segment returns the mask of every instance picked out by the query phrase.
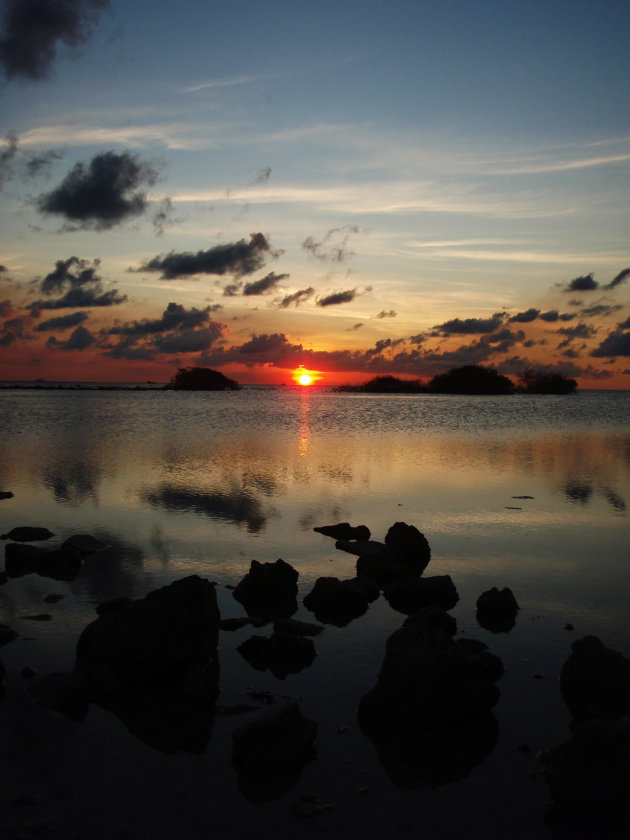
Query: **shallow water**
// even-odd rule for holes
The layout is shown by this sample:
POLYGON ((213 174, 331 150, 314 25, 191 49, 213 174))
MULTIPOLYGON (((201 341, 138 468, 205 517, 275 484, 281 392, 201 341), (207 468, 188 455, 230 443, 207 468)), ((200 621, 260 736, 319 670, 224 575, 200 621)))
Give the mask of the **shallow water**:
POLYGON ((537 750, 568 739, 570 718, 558 692, 558 673, 574 639, 591 633, 630 656, 630 626, 627 615, 630 478, 630 393, 585 392, 566 397, 516 395, 511 397, 391 396, 336 394, 316 389, 248 388, 235 393, 0 391, 0 490, 12 490, 15 498, 0 502, 0 531, 19 525, 43 525, 55 532, 52 546, 74 533, 92 533, 111 548, 86 560, 78 576, 69 583, 27 574, 0 587, 0 623, 11 624, 21 636, 0 651, 9 679, 2 707, 2 762, 15 765, 10 792, 32 794, 35 802, 21 812, 5 794, 11 824, 71 825, 78 836, 114 837, 141 830, 163 837, 176 830, 190 837, 219 826, 219 836, 344 835, 360 824, 365 837, 439 832, 444 837, 478 836, 551 836, 544 820, 549 797, 536 757, 537 750), (315 620, 300 602, 318 576, 354 577, 354 557, 335 550, 334 541, 312 531, 314 526, 341 521, 366 525, 379 541, 396 520, 416 525, 431 543, 432 561, 425 574, 451 574, 460 596, 454 611, 460 632, 485 641, 506 667, 495 715, 500 735, 490 754, 463 779, 420 791, 405 789, 389 778, 371 741, 361 733, 356 720, 356 704, 375 682, 387 638, 405 619, 381 598, 345 628, 328 627, 315 641, 318 656, 312 666, 283 680, 251 668, 235 650, 253 629, 221 633, 221 705, 244 702, 249 687, 301 699, 303 712, 318 723, 317 759, 304 768, 296 785, 277 800, 256 806, 240 793, 230 761, 232 731, 244 719, 219 715, 204 755, 164 755, 133 736, 115 716, 93 706, 84 722, 73 723, 30 704, 21 670, 28 665, 40 674, 72 669, 76 641, 100 600, 125 595, 136 597, 193 572, 216 582, 222 617, 243 615, 229 588, 245 575, 253 558, 265 562, 281 557, 300 571, 297 619, 315 620), (475 599, 490 586, 511 586, 521 608, 513 631, 495 635, 477 625, 475 599), (304 794, 332 807, 303 820, 293 813, 304 794), (65 595, 57 604, 43 606, 42 599, 52 592, 65 595), (23 617, 47 611, 51 620, 38 623, 23 617))

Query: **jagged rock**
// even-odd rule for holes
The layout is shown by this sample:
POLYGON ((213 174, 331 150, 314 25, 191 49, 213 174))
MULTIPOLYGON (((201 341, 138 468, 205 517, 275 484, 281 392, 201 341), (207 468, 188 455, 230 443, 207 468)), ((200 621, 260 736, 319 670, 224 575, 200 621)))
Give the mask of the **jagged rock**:
POLYGON ((571 647, 572 652, 562 667, 560 677, 560 684, 563 697, 575 718, 601 718, 614 720, 630 714, 630 661, 620 653, 605 646, 597 636, 587 636, 574 642, 571 647))
POLYGON ((362 699, 359 707, 360 719, 371 726, 418 729, 449 727, 488 712, 498 700, 499 691, 494 683, 497 678, 496 656, 490 660, 482 656, 483 650, 474 652, 456 643, 436 624, 413 622, 407 624, 390 636, 376 686, 362 699))
POLYGON ((117 611, 104 614, 85 627, 78 641, 76 670, 103 690, 116 693, 117 686, 133 690, 177 694, 185 696, 198 695, 214 699, 217 693, 217 651, 219 614, 214 586, 194 574, 153 592, 117 611))
MULTIPOLYGON (((422 624, 437 627, 448 636, 453 637, 457 631, 457 624, 456 619, 443 609, 437 606, 431 605, 420 608, 413 612, 407 617, 403 623, 403 627, 412 624, 422 624)), ((483 643, 479 642, 483 649, 486 647, 483 643)))
POLYGON ((476 603, 476 617, 480 626, 492 632, 507 632, 514 627, 519 606, 510 588, 506 587, 501 590, 493 587, 480 595, 476 603))
POLYGON ((232 763, 238 774, 239 788, 250 801, 259 803, 279 798, 297 783, 303 766, 314 758, 314 743, 317 727, 315 723, 304 718, 297 702, 292 702, 281 707, 266 711, 233 732, 232 763))
POLYGON ((238 650, 250 665, 260 671, 269 670, 279 679, 283 679, 289 674, 296 673, 311 665, 316 656, 314 644, 310 639, 290 633, 274 632, 270 638, 254 635, 238 646, 238 650))
POLYGON ((386 547, 384 543, 372 540, 347 540, 343 539, 337 541, 335 545, 336 548, 359 557, 389 557, 386 547))
POLYGON ((449 574, 441 576, 410 578, 399 580, 384 589, 384 596, 393 608, 402 613, 410 614, 423 607, 436 606, 446 610, 453 608, 459 599, 458 593, 449 574))
POLYGON ((275 563, 261 563, 252 559, 249 571, 233 590, 233 597, 242 604, 249 615, 270 620, 290 617, 297 610, 297 581, 299 574, 293 567, 282 559, 278 559, 275 563))
POLYGON ((19 635, 13 628, 8 625, 0 624, 0 647, 14 640, 19 635))
POLYGON ((1 535, 1 539, 10 539, 19 542, 29 542, 46 540, 55 535, 45 527, 39 527, 21 526, 14 528, 8 533, 1 535))
POLYGON ((364 614, 367 610, 369 601, 374 599, 375 591, 372 585, 367 581, 357 578, 342 581, 334 577, 321 577, 316 580, 313 588, 303 599, 304 605, 313 612, 318 621, 340 627, 346 625, 352 620, 364 614))
MULTIPOLYGON (((544 775, 556 805, 568 809, 569 813, 582 815, 589 812, 594 813, 598 822, 612 818, 622 818, 626 828, 630 827, 630 804, 627 796, 630 785, 630 721, 617 722, 593 720, 575 726, 571 740, 540 754, 540 759, 544 766, 544 775)), ((605 836, 599 833, 587 836, 605 836)))
POLYGON ((365 541, 370 539, 370 530, 365 525, 353 526, 346 522, 335 524, 336 525, 313 527, 314 531, 333 538, 336 540, 360 540, 365 541))
POLYGON ((58 580, 70 581, 76 577, 82 565, 82 555, 78 550, 69 546, 65 548, 51 549, 14 542, 7 544, 5 548, 6 572, 10 578, 16 578, 32 573, 58 580))
POLYGON ((400 522, 396 522, 388 531, 385 538, 385 543, 392 557, 416 573, 422 573, 430 561, 430 546, 424 535, 415 526, 400 522))
POLYGON ((274 632, 291 633, 300 636, 315 636, 320 634, 324 628, 322 625, 301 621, 294 619, 287 619, 274 622, 274 632))

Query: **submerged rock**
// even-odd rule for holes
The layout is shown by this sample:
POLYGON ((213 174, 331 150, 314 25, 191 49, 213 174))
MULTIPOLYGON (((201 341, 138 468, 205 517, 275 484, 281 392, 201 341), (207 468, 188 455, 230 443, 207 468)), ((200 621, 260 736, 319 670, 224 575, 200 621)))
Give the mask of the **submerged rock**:
POLYGON ((320 634, 325 629, 322 625, 301 621, 294 619, 287 619, 274 622, 274 632, 278 632, 289 633, 300 636, 307 636, 312 637, 320 634))
POLYGON ((13 492, 9 491, 0 491, 0 500, 6 500, 14 497, 14 496, 13 492))
POLYGON ((371 579, 382 589, 398 580, 415 576, 420 576, 430 561, 430 547, 424 535, 414 526, 402 522, 398 522, 390 527, 383 542, 368 539, 348 540, 339 540, 335 547, 359 557, 357 564, 357 574, 371 579))
POLYGON ((630 714, 630 661, 620 653, 605 646, 597 636, 587 636, 574 642, 571 647, 572 652, 561 669, 560 682, 563 698, 575 718, 601 718, 614 720, 630 714))
POLYGON ((368 527, 364 525, 352 526, 346 522, 335 524, 336 525, 313 527, 314 531, 333 538, 336 540, 360 540, 364 541, 369 540, 371 535, 368 527))
POLYGON ((314 744, 317 728, 315 723, 305 718, 296 702, 292 702, 281 707, 266 711, 233 732, 232 763, 238 774, 238 782, 241 792, 251 801, 260 803, 279 798, 297 783, 303 767, 315 757, 314 744))
POLYGON ((10 578, 16 578, 33 573, 56 580, 70 581, 76 577, 82 565, 82 555, 78 550, 69 546, 58 549, 51 549, 14 542, 6 545, 5 550, 6 572, 10 578))
POLYGON ((335 577, 320 577, 316 581, 312 590, 303 598, 303 602, 307 609, 313 612, 318 621, 341 627, 346 625, 352 620, 362 615, 367 611, 369 602, 375 599, 379 594, 371 582, 360 578, 341 580, 335 577))
POLYGON ((55 535, 50 530, 44 527, 39 527, 22 526, 15 527, 7 533, 1 535, 0 539, 10 539, 19 542, 29 542, 46 540, 55 535))
POLYGON ((269 638, 256 635, 252 636, 239 646, 238 650, 246 661, 256 669, 261 671, 270 670, 278 679, 283 679, 289 674, 296 673, 311 665, 316 656, 314 644, 310 639, 290 633, 274 632, 269 638))
POLYGON ((81 555, 86 556, 99 552, 109 547, 107 544, 88 534, 76 534, 65 540, 62 545, 61 549, 69 548, 76 549, 81 555))
POLYGON ((492 632, 507 632, 514 627, 519 606, 510 588, 506 587, 501 590, 493 587, 480 595, 476 603, 476 617, 480 626, 492 632))
POLYGON ((14 640, 19 635, 13 628, 8 625, 0 624, 0 646, 4 645, 14 640))

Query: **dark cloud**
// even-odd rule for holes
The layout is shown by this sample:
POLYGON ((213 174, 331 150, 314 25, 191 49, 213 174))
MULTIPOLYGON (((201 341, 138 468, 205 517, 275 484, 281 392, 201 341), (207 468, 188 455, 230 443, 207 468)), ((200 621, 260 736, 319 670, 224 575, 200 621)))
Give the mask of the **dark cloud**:
POLYGON ((5 299, 4 301, 0 301, 0 318, 6 318, 10 317, 16 313, 9 299, 5 299))
POLYGON ((18 152, 18 138, 16 132, 9 132, 6 136, 4 145, 0 150, 0 188, 6 180, 12 176, 12 171, 11 166, 18 152))
POLYGON ((254 180, 253 179, 252 185, 255 185, 267 183, 270 177, 272 171, 270 166, 269 168, 268 166, 261 169, 261 170, 254 180))
POLYGON ((87 320, 89 316, 87 312, 79 311, 78 312, 54 318, 41 322, 37 327, 38 331, 64 330, 69 328, 78 326, 87 320))
POLYGON ((40 290, 44 295, 61 294, 65 289, 65 294, 58 298, 50 300, 39 300, 29 305, 31 309, 60 309, 69 308, 84 309, 92 307, 101 307, 117 305, 127 300, 127 296, 119 294, 115 288, 103 292, 103 282, 97 272, 100 265, 100 260, 88 261, 73 256, 65 260, 56 261, 55 269, 46 276, 40 283, 40 290))
POLYGON ((612 357, 621 356, 625 357, 630 356, 630 332, 619 329, 609 334, 601 343, 597 348, 592 351, 591 355, 595 357, 612 357))
POLYGON ((254 273, 264 265, 267 256, 277 257, 281 252, 272 251, 269 240, 261 233, 250 234, 250 242, 242 239, 235 243, 219 245, 204 251, 192 252, 172 252, 157 256, 141 265, 138 271, 161 272, 161 279, 170 280, 202 274, 219 275, 229 274, 239 277, 254 273))
POLYGON ((63 155, 60 151, 50 149, 38 154, 30 155, 25 161, 25 170, 28 177, 35 177, 47 170, 54 161, 62 159, 63 155))
POLYGON ((456 318, 439 325, 434 328, 440 335, 485 334, 492 333, 504 323, 506 317, 505 313, 499 312, 486 319, 476 318, 472 318, 464 319, 456 318))
POLYGON ((355 253, 347 249, 347 244, 351 235, 356 234, 360 232, 360 228, 353 226, 345 226, 343 227, 330 229, 325 235, 321 241, 317 241, 311 236, 307 237, 302 243, 302 248, 313 258, 323 262, 342 263, 347 262, 355 253))
POLYGON ((2 265, 0 265, 0 273, 6 273, 8 270, 6 266, 2 265))
POLYGON ((519 313, 509 318, 509 322, 514 323, 528 323, 533 321, 540 316, 540 310, 533 308, 527 310, 519 313))
POLYGON ((74 350, 81 351, 90 347, 96 343, 96 339, 92 333, 83 326, 78 326, 70 336, 67 341, 59 341, 53 335, 46 341, 46 346, 52 349, 67 350, 71 351, 74 350))
POLYGON ((598 289, 598 283, 594 279, 592 273, 587 275, 573 278, 563 291, 569 292, 580 291, 590 291, 598 289))
POLYGON ((383 310, 375 316, 376 319, 393 318, 397 317, 397 313, 393 310, 391 310, 387 311, 383 310))
POLYGON ((558 333, 564 335, 571 340, 578 338, 581 339, 587 339, 592 337, 597 333, 597 329, 582 322, 573 327, 559 328, 558 333))
POLYGON ((237 282, 226 285, 223 290, 223 296, 229 297, 233 297, 241 293, 242 287, 243 286, 242 282, 237 282))
POLYGON ((350 327, 346 331, 353 332, 351 331, 356 331, 363 327, 363 323, 357 323, 350 327))
POLYGON ((20 153, 18 134, 11 130, 6 136, 4 145, 0 150, 0 188, 9 180, 15 177, 35 178, 47 169, 53 161, 61 158, 62 154, 55 150, 47 150, 37 154, 24 155, 20 153))
POLYGON ((623 322, 622 322, 617 325, 619 330, 625 330, 630 329, 630 317, 623 322))
POLYGON ((171 199, 167 197, 160 203, 153 216, 152 221, 156 236, 162 236, 167 225, 171 224, 175 221, 173 204, 171 199))
POLYGON ((311 298, 315 295, 315 290, 312 286, 301 290, 286 296, 278 303, 278 308, 287 308, 292 305, 293 305, 297 308, 300 304, 311 298))
POLYGON ((317 305, 321 307, 325 307, 335 305, 351 302, 360 294, 355 287, 355 289, 336 292, 318 300, 317 305))
POLYGON ((0 34, 0 65, 7 79, 20 77, 32 80, 40 80, 50 75, 57 53, 57 49, 61 43, 74 49, 80 46, 90 37, 98 13, 109 7, 109 0, 5 0, 2 16, 2 28, 0 34))
POLYGON ((615 276, 611 282, 603 287, 605 289, 611 289, 615 287, 627 279, 630 275, 630 268, 625 268, 615 276))
POLYGON ((177 329, 192 329, 207 324, 209 320, 210 306, 200 310, 194 307, 188 310, 182 305, 171 301, 159 319, 143 319, 116 325, 108 330, 107 334, 113 335, 144 336, 158 333, 162 333, 177 329))
POLYGON ((288 278, 290 275, 286 273, 282 274, 275 274, 274 272, 270 272, 269 274, 257 281, 245 285, 243 289, 243 294, 247 296, 256 295, 262 295, 275 290, 279 283, 288 278))
POLYGON ((213 322, 207 327, 196 329, 185 329, 164 335, 157 336, 154 341, 154 345, 157 352, 170 354, 200 352, 208 350, 222 334, 224 329, 221 324, 213 322))
POLYGON ((74 229, 108 230, 130 218, 143 214, 149 205, 144 188, 154 185, 157 179, 157 172, 153 165, 139 160, 137 156, 127 152, 118 153, 111 151, 94 156, 87 165, 82 162, 76 164, 57 188, 40 196, 36 205, 41 212, 61 216, 74 229))
POLYGON ((0 329, 0 346, 9 346, 19 340, 28 340, 33 337, 28 331, 31 325, 34 316, 30 312, 26 314, 20 314, 13 310, 9 301, 4 301, 1 306, 2 310, 0 317, 5 317, 6 319, 0 329))
POLYGON ((600 304, 581 309, 580 315, 587 316, 610 316, 624 307, 620 304, 613 305, 600 304))

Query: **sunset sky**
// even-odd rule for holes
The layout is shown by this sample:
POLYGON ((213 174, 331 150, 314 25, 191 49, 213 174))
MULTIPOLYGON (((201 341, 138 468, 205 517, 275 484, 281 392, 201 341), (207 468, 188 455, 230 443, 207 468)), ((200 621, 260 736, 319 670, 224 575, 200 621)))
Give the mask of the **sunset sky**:
POLYGON ((427 380, 439 372, 470 363, 491 366, 515 379, 529 365, 575 376, 582 388, 630 388, 630 4, 625 0, 440 0, 231 1, 189 0, 3 0, 0 23, 2 134, 0 149, 0 378, 7 380, 168 381, 179 367, 204 364, 245 383, 287 383, 300 365, 326 384, 361 381, 384 373, 427 380))

